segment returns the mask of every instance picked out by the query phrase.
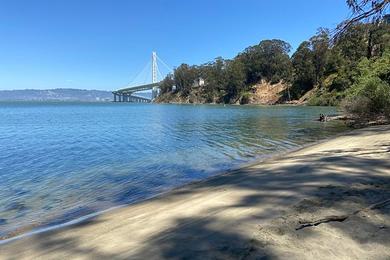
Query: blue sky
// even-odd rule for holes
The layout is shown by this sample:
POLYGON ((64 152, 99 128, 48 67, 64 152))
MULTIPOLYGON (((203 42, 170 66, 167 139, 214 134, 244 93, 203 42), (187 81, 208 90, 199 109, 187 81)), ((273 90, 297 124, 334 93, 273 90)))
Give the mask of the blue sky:
POLYGON ((162 59, 171 66, 177 66, 182 63, 197 64, 208 62, 219 56, 231 58, 248 46, 253 45, 264 39, 278 38, 287 41, 295 48, 304 40, 316 33, 318 27, 333 28, 350 14, 344 0, 276 0, 272 1, 260 0, 144 0, 140 1, 118 0, 0 0, 0 89, 23 89, 74 88, 111 90, 123 87, 133 80, 150 59, 151 53, 154 49, 162 59))

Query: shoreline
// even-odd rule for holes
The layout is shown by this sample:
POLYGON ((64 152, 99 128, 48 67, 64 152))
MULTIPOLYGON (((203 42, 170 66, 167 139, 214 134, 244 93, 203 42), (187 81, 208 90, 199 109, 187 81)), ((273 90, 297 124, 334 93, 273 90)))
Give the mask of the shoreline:
POLYGON ((22 226, 12 231, 5 235, 0 237, 0 246, 27 237, 38 234, 63 228, 81 223, 95 217, 97 217, 103 214, 109 213, 115 210, 147 202, 150 200, 157 199, 160 197, 167 196, 171 193, 184 188, 191 188, 191 186, 203 183, 228 174, 235 174, 233 173, 271 160, 277 160, 291 153, 299 151, 328 141, 355 130, 353 129, 348 129, 341 133, 338 133, 333 136, 311 142, 283 151, 272 153, 264 156, 253 161, 240 164, 235 167, 222 171, 214 173, 213 175, 201 180, 195 180, 180 186, 175 187, 163 192, 153 195, 150 197, 128 204, 122 204, 98 211, 85 215, 81 215, 74 219, 63 222, 55 217, 45 220, 44 222, 32 223, 28 225, 22 226), (48 225, 44 224, 47 222, 53 222, 60 221, 60 224, 48 225))
MULTIPOLYGON (((252 187, 251 178, 258 178, 277 183, 281 181, 281 174, 278 169, 279 165, 295 164, 289 158, 303 156, 302 160, 314 153, 324 152, 323 147, 340 150, 334 156, 338 156, 346 146, 352 146, 359 142, 358 137, 369 140, 390 140, 390 126, 381 126, 349 131, 296 149, 292 151, 286 151, 232 170, 175 188, 169 191, 143 201, 96 213, 90 216, 50 228, 44 232, 38 230, 30 234, 26 233, 9 239, 0 241, 0 258, 14 251, 18 248, 26 248, 23 252, 16 252, 21 257, 30 259, 31 255, 52 257, 71 256, 74 252, 69 248, 64 248, 59 242, 52 243, 59 249, 53 251, 36 246, 46 241, 58 238, 78 236, 82 244, 87 244, 100 251, 123 254, 130 257, 135 255, 146 256, 147 252, 139 253, 143 241, 158 240, 162 237, 171 237, 177 234, 171 230, 177 226, 186 225, 180 222, 196 217, 201 221, 221 215, 229 222, 235 223, 240 217, 232 217, 224 211, 230 211, 239 216, 243 215, 247 217, 253 215, 235 210, 237 206, 225 209, 214 206, 234 205, 237 199, 252 193, 260 193, 260 197, 264 196, 262 187, 269 189, 265 182, 252 187), (113 244, 105 246, 102 240, 108 242, 113 239, 132 246, 130 252, 125 253, 121 246, 117 247, 113 244), (127 231, 137 231, 138 236, 130 241, 124 240, 123 234, 127 231), (340 148, 335 144, 349 138, 354 141, 350 143, 343 143, 340 148), (94 234, 98 237, 89 243, 86 239, 89 234, 94 234), (156 227, 149 227, 145 224, 149 222, 156 223, 156 227), (112 233, 106 227, 116 224, 112 233), (211 210, 198 215, 205 208, 211 210), (134 220, 135 224, 125 220, 128 218, 134 220), (155 222, 156 218, 160 218, 161 221, 155 222), (196 203, 202 204, 201 209, 196 203), (231 193, 229 198, 225 193, 231 193), (186 204, 184 208, 179 204, 186 204), (108 250, 112 247, 117 250, 108 250), (368 132, 372 136, 366 136, 368 132), (222 198, 219 202, 217 198, 222 198)), ((282 178, 291 178, 291 185, 281 187, 278 191, 282 195, 280 200, 267 202, 254 198, 256 206, 260 208, 264 216, 259 219, 259 223, 272 221, 286 211, 291 211, 289 205, 298 202, 307 196, 306 192, 311 191, 310 184, 300 196, 295 196, 292 187, 295 182, 299 183, 306 179, 292 175, 307 167, 315 167, 307 162, 297 168, 291 168, 292 172, 282 178), (266 214, 267 210, 275 214, 266 214), (275 209, 268 207, 275 204, 275 209)), ((221 250, 215 245, 211 245, 212 249, 208 249, 203 253, 210 257, 221 250)), ((245 231, 245 227, 233 227, 228 228, 238 235, 245 231)), ((389 166, 385 163, 382 177, 386 178, 390 175, 387 171, 389 166)), ((218 231, 225 223, 218 221, 212 221, 218 231)), ((238 222, 243 226, 250 226, 254 224, 252 220, 238 222)), ((254 247, 248 240, 244 239, 244 249, 238 250, 242 253, 247 246, 254 247)), ((250 202, 242 210, 255 211, 250 202)), ((363 150, 373 146, 372 142, 358 148, 363 150)), ((177 249, 170 249, 181 256, 186 253, 177 249)), ((326 187, 327 182, 319 180, 319 187, 326 187)), ((228 242, 222 243, 217 239, 216 243, 220 246, 228 242)), ((230 244, 234 242, 229 242, 228 247, 237 247, 230 244)), ((330 157, 324 153, 323 158, 330 157)), ((387 157, 390 152, 384 153, 387 157)), ((344 183, 352 180, 343 180, 344 183)), ((331 182, 337 182, 337 178, 331 182)))

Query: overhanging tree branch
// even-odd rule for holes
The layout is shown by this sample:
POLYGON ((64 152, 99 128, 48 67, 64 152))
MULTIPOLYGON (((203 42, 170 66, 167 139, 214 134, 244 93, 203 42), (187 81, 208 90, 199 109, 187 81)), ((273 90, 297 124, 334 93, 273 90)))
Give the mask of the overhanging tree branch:
POLYGON ((371 20, 371 22, 379 22, 383 16, 390 5, 390 0, 360 0, 362 1, 354 0, 347 0, 347 5, 351 8, 353 13, 353 17, 340 23, 337 27, 332 38, 333 40, 337 39, 341 35, 349 28, 353 25, 364 20, 371 20))

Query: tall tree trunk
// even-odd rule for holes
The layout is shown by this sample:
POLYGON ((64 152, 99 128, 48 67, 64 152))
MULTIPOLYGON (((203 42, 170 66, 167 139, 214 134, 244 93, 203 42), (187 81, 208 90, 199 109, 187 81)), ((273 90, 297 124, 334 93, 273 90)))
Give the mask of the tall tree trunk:
POLYGON ((373 46, 372 39, 372 35, 373 33, 371 29, 369 29, 368 34, 368 40, 367 53, 367 57, 369 60, 372 56, 373 47, 372 44, 373 46))

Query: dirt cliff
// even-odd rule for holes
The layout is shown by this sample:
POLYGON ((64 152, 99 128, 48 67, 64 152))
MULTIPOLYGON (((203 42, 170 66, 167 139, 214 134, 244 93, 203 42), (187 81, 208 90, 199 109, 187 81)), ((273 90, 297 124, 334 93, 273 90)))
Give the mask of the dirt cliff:
POLYGON ((261 82, 257 84, 252 87, 252 92, 249 97, 248 103, 251 104, 258 104, 269 105, 276 104, 281 102, 283 96, 283 92, 287 89, 288 85, 282 82, 281 82, 274 84, 265 81, 261 81, 261 82))

